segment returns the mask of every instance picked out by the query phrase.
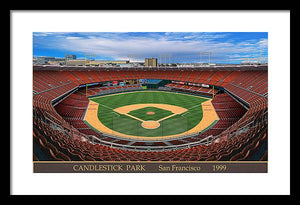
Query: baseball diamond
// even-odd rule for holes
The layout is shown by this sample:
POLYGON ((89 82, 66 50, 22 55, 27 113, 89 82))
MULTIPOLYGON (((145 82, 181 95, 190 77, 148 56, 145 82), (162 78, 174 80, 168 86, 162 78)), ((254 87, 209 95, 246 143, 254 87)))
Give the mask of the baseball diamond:
POLYGON ((102 96, 91 98, 84 119, 87 124, 100 132, 126 138, 134 139, 153 140, 158 140, 172 138, 185 134, 186 135, 202 131, 212 125, 218 118, 211 103, 211 99, 198 96, 160 91, 137 91, 133 92, 116 94, 102 96), (148 112, 155 113, 149 116, 148 112))

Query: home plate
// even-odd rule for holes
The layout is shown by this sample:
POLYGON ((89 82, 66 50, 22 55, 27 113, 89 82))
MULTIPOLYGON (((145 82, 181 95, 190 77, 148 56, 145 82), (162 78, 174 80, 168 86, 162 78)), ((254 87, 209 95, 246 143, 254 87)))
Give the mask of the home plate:
POLYGON ((142 122, 141 126, 146 129, 155 129, 159 127, 160 125, 160 123, 156 121, 145 121, 143 122, 142 122))

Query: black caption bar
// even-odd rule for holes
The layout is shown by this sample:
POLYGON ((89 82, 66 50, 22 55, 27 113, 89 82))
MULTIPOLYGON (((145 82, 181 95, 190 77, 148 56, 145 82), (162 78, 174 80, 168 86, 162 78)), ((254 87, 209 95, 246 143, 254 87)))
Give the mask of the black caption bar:
POLYGON ((36 173, 267 173, 267 162, 223 162, 66 162, 33 162, 33 172, 36 173))

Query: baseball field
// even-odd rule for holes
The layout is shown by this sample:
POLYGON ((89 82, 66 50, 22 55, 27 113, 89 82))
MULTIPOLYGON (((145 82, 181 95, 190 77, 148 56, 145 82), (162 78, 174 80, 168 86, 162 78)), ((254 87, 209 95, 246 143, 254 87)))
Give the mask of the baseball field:
POLYGON ((91 98, 84 118, 85 122, 94 129, 103 133, 114 135, 121 137, 139 139, 152 140, 178 136, 185 134, 190 134, 202 131, 216 122, 218 118, 211 103, 211 99, 197 96, 179 93, 160 91, 138 91, 134 92, 119 93, 91 98))

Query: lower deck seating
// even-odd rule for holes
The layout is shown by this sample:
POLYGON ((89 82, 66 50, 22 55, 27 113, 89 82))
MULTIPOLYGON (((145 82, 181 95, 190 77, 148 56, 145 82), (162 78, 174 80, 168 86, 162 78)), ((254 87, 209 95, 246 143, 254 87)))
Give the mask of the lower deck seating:
MULTIPOLYGON (((34 138, 38 140, 40 144, 54 160, 79 161, 125 161, 146 161, 150 160, 161 161, 191 161, 195 160, 200 161, 214 160, 218 161, 239 160, 249 160, 256 148, 267 140, 267 129, 265 125, 252 127, 248 132, 239 135, 222 142, 215 142, 209 145, 201 145, 185 149, 166 151, 134 151, 118 149, 98 144, 94 145, 86 141, 82 141, 78 139, 74 139, 60 131, 55 131, 46 123, 39 120, 34 120, 34 138)), ((257 160, 264 159, 265 152, 261 156, 257 156, 258 158, 251 160, 257 160)))

